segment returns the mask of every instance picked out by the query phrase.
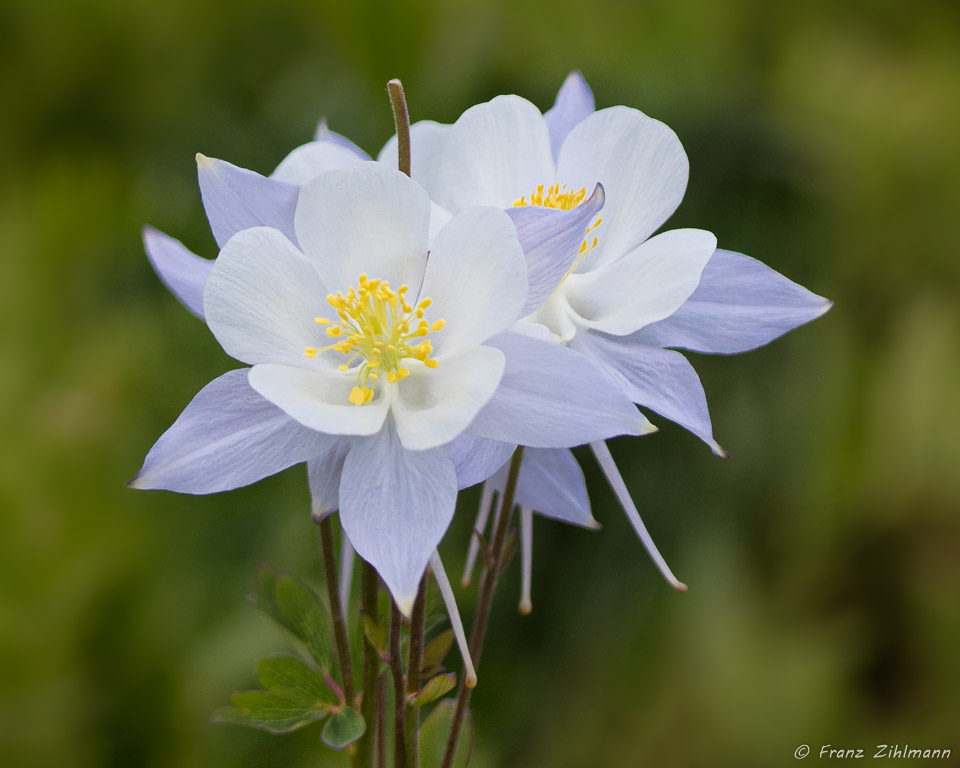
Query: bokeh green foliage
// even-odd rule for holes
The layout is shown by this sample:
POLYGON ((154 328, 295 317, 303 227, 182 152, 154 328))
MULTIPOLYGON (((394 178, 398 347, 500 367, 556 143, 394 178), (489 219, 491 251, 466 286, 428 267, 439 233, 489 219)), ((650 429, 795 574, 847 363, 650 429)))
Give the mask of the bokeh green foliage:
MULTIPOLYGON (((3 245, 0 302, 0 764, 12 766, 320 766, 327 758, 314 726, 282 738, 209 723, 210 714, 236 689, 254 685, 256 658, 277 650, 279 634, 243 600, 262 561, 319 583, 322 572, 300 469, 231 494, 195 498, 125 489, 148 447, 206 381, 233 366, 202 326, 162 289, 141 253, 139 227, 150 222, 204 255, 215 255, 194 179, 197 150, 266 173, 293 147, 309 138, 319 117, 375 152, 391 131, 384 81, 403 77, 414 117, 453 121, 465 107, 503 92, 518 92, 546 108, 569 68, 582 68, 602 106, 625 103, 666 121, 683 140, 693 167, 687 197, 671 224, 712 229, 723 246, 753 255, 837 303, 826 317, 765 349, 733 359, 697 357, 719 439, 734 457, 724 462, 669 423, 655 436, 613 445, 649 525, 690 593, 675 595, 660 581, 586 456, 599 534, 536 521, 533 616, 516 615, 516 566, 504 578, 476 690, 477 766, 765 766, 790 763, 800 743, 863 746, 892 741, 960 749, 960 600, 960 315, 956 221, 960 200, 960 7, 954 2, 667 2, 519 3, 503 0, 197 2, 146 0, 5 0, 0 6, 0 229, 3 245)), ((477 496, 468 493, 442 550, 453 572, 461 561, 477 496)), ((472 611, 473 591, 459 591, 465 616, 472 611)))

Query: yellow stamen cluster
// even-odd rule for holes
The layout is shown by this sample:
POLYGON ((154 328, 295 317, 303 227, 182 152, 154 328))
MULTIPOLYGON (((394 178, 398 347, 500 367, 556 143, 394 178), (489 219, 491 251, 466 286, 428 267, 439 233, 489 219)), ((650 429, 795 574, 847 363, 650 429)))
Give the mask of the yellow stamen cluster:
MULTIPOLYGON (((576 191, 567 188, 566 184, 555 183, 544 189, 544 185, 540 184, 531 192, 528 203, 527 196, 523 196, 514 202, 514 207, 521 207, 531 205, 563 210, 571 210, 582 204, 586 197, 586 187, 576 191)), ((561 282, 570 274, 574 272, 589 252, 593 250, 598 244, 598 239, 595 234, 591 240, 590 235, 604 220, 598 216, 585 232, 585 238, 579 250, 577 259, 565 275, 561 282)))
POLYGON ((351 285, 345 295, 339 292, 327 296, 327 301, 336 311, 340 323, 334 324, 325 317, 314 318, 315 323, 326 327, 326 335, 337 341, 327 347, 305 347, 305 356, 312 358, 319 352, 332 350, 348 356, 347 361, 339 366, 342 371, 352 370, 354 362, 363 360, 357 367, 357 383, 350 392, 349 401, 357 406, 371 402, 374 395, 372 385, 383 373, 388 382, 397 382, 408 376, 410 371, 401 365, 402 360, 411 358, 422 361, 427 368, 437 368, 438 362, 430 357, 433 347, 427 336, 430 331, 440 331, 446 323, 441 319, 430 325, 423 315, 431 303, 431 298, 424 298, 415 307, 407 302, 408 286, 402 285, 395 292, 386 281, 371 279, 361 273, 356 291, 351 285))
POLYGON ((544 192, 544 185, 540 184, 530 193, 530 201, 524 196, 514 201, 514 207, 531 205, 566 210, 570 210, 579 206, 586 197, 586 187, 582 188, 578 191, 568 190, 566 185, 555 184, 550 185, 544 192))

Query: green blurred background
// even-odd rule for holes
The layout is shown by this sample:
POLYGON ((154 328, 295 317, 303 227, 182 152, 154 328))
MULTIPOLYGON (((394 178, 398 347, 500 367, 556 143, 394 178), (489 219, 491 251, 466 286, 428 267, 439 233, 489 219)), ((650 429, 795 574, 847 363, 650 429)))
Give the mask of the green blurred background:
MULTIPOLYGON (((196 151, 267 173, 293 147, 309 139, 320 116, 374 153, 392 130, 384 81, 402 77, 414 117, 451 122, 469 105, 509 91, 547 108, 569 69, 582 69, 602 106, 630 104, 670 124, 683 140, 692 166, 689 193, 670 225, 702 227, 837 303, 827 316, 760 351, 733 359, 696 357, 719 439, 734 457, 724 462, 672 424, 653 437, 612 444, 648 524, 689 593, 676 595, 658 577, 588 456, 584 456, 601 533, 591 533, 540 520, 535 525, 534 614, 517 615, 517 564, 503 581, 474 699, 479 737, 475 766, 764 766, 793 764, 797 745, 863 747, 892 742, 960 750, 960 258, 960 6, 954 2, 616 2, 521 4, 507 0, 410 0, 400 3, 275 0, 270 3, 137 0, 5 0, 0 6, 0 231, 3 267, 0 288, 0 762, 5 766, 318 766, 330 764, 314 727, 284 738, 207 722, 233 689, 252 686, 257 655, 285 647, 280 635, 243 600, 261 561, 320 582, 322 572, 301 468, 233 493, 197 498, 125 489, 153 441, 204 383, 233 366, 206 330, 163 289, 143 256, 139 228, 149 222, 208 257, 215 253, 196 187, 196 151)), ((477 500, 468 492, 442 550, 452 572, 458 572, 477 500)), ((465 616, 472 615, 474 591, 458 590, 465 616)))

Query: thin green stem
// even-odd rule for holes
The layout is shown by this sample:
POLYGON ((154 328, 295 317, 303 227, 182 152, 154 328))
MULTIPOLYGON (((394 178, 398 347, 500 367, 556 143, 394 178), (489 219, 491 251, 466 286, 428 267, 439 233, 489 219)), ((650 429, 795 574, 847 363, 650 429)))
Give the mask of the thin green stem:
MULTIPOLYGON (((417 693, 420 689, 424 642, 426 607, 426 577, 424 576, 421 580, 412 611, 407 676, 406 692, 408 697, 417 693)), ((405 738, 408 757, 409 768, 419 768, 419 708, 411 705, 407 707, 405 726, 405 738)))
POLYGON ((402 621, 401 614, 395 602, 391 601, 390 652, 390 668, 393 678, 394 700, 394 751, 395 757, 394 768, 407 768, 407 756, 405 746, 405 689, 400 644, 402 621))
POLYGON ((354 703, 354 683, 343 609, 340 598, 337 563, 335 558, 331 516, 327 515, 319 523, 322 551, 334 631, 335 642, 339 659, 342 686, 347 701, 352 707, 354 703))
MULTIPOLYGON (((378 652, 366 637, 365 625, 360 627, 360 635, 363 639, 364 658, 363 667, 363 687, 361 703, 361 713, 366 724, 366 732, 359 742, 354 758, 354 768, 370 768, 375 729, 374 725, 376 713, 378 691, 377 687, 380 662, 378 652)), ((379 578, 373 566, 361 559, 362 581, 362 614, 376 623, 379 618, 378 596, 379 586, 379 578)))
MULTIPOLYGON (((477 610, 471 635, 470 650, 474 665, 478 667, 493 600, 501 569, 503 553, 513 509, 516 490, 524 448, 520 445, 514 453, 509 469, 493 541, 490 560, 483 572, 481 580, 477 610)), ((451 768, 456 752, 460 734, 473 689, 466 686, 466 680, 462 680, 459 687, 456 707, 450 733, 440 768, 451 768)))
POLYGON ((393 79, 388 82, 387 86, 392 106, 398 143, 398 169, 403 173, 410 176, 411 170, 410 119, 403 88, 399 79, 393 79))

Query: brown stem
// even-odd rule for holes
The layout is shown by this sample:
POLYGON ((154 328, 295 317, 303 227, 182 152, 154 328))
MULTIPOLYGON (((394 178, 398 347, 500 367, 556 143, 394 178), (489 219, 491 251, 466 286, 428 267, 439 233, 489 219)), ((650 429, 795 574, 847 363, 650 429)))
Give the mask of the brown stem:
POLYGON ((391 601, 390 654, 390 667, 393 679, 394 701, 394 751, 395 757, 394 768, 407 768, 405 741, 405 690, 400 645, 401 630, 402 624, 401 614, 395 602, 391 601))
POLYGON ((403 87, 399 79, 391 79, 387 85, 393 111, 398 143, 398 169, 403 173, 410 176, 411 170, 410 119, 403 87))
MULTIPOLYGON (((363 639, 364 658, 363 667, 363 690, 361 704, 361 713, 367 726, 367 731, 360 741, 354 759, 354 767, 359 768, 370 768, 374 736, 374 723, 376 715, 377 699, 379 692, 377 688, 380 660, 377 650, 366 637, 365 626, 361 626, 360 635, 363 639)), ((376 623, 379 617, 378 596, 379 578, 373 567, 362 559, 362 614, 376 623)))
POLYGON ((376 727, 377 759, 377 768, 386 768, 387 764, 386 721, 386 700, 387 672, 382 672, 377 679, 376 704, 376 727))
MULTIPOLYGON (((411 630, 407 671, 407 682, 406 691, 408 696, 416 694, 420 688, 424 641, 426 606, 426 576, 421 579, 416 599, 413 606, 411 620, 411 630)), ((408 706, 405 725, 405 739, 408 756, 409 768, 419 768, 419 707, 408 706)))
POLYGON ((343 689, 347 703, 354 706, 354 683, 343 610, 339 593, 339 579, 334 549, 331 516, 327 515, 319 523, 321 543, 329 598, 333 622, 335 642, 337 649, 343 689))
MULTIPOLYGON (((501 567, 503 553, 513 509, 516 489, 524 448, 520 445, 513 455, 498 517, 491 552, 492 557, 491 562, 484 570, 481 580, 477 610, 470 641, 470 651, 475 668, 479 666, 479 661, 501 567)), ((456 707, 450 733, 440 768, 451 768, 456 752, 460 734, 472 691, 464 680, 460 683, 456 707)))

